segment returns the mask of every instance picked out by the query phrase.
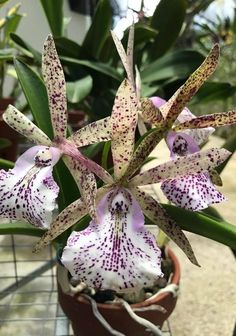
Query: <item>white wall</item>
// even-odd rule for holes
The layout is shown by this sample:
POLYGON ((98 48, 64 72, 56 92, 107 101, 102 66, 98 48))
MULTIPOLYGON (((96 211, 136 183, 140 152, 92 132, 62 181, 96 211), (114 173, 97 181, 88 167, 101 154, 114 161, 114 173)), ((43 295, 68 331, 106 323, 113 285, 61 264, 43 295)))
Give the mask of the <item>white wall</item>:
MULTIPOLYGON (((42 8, 40 0, 11 0, 1 11, 1 16, 3 16, 4 10, 20 2, 21 6, 20 13, 25 13, 26 15, 22 20, 16 33, 21 36, 25 40, 30 43, 33 47, 40 51, 42 50, 43 43, 50 30, 42 8)), ((71 17, 71 20, 67 28, 68 37, 77 42, 81 43, 90 24, 90 18, 70 11, 68 1, 64 0, 64 15, 67 17, 71 17)))

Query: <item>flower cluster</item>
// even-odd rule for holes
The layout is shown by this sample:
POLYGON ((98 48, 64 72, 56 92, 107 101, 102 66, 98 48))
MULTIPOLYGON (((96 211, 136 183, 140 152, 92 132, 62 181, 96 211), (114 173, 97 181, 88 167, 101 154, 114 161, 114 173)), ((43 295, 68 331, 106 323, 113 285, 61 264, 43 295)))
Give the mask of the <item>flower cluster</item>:
POLYGON ((42 64, 42 71, 47 91, 54 136, 52 140, 15 107, 9 106, 3 117, 10 126, 36 144, 17 160, 14 168, 8 171, 0 170, 0 217, 25 221, 43 229, 48 229, 35 247, 35 251, 38 251, 76 223, 88 213, 91 217, 91 222, 85 230, 72 232, 61 255, 61 261, 74 277, 95 288, 121 291, 153 285, 162 274, 161 267, 161 252, 157 245, 155 237, 144 227, 144 214, 179 246, 194 264, 198 263, 188 240, 180 228, 157 201, 140 187, 148 184, 161 183, 161 188, 168 199, 178 206, 195 211, 205 208, 210 204, 224 201, 224 196, 216 190, 212 179, 214 168, 223 162, 230 154, 227 150, 214 148, 202 151, 199 147, 219 125, 236 123, 236 111, 196 117, 185 107, 191 98, 215 69, 218 61, 219 47, 215 46, 202 64, 167 102, 157 96, 150 99, 140 98, 132 69, 132 56, 133 30, 131 29, 127 52, 113 33, 113 37, 127 73, 127 77, 118 88, 111 116, 88 125, 67 138, 67 113, 65 79, 52 37, 48 37, 45 43, 42 64), (54 212, 59 189, 53 178, 52 171, 55 164, 62 158, 68 167, 81 193, 81 198, 72 203, 58 214, 54 212), (113 161, 113 175, 93 161, 83 155, 78 148, 102 141, 111 141, 111 149, 113 161), (140 173, 139 169, 158 142, 164 138, 170 151, 170 161, 140 173), (140 119, 152 124, 152 130, 144 135, 135 149, 135 133, 140 119), (102 187, 97 188, 96 175, 103 183, 102 187))

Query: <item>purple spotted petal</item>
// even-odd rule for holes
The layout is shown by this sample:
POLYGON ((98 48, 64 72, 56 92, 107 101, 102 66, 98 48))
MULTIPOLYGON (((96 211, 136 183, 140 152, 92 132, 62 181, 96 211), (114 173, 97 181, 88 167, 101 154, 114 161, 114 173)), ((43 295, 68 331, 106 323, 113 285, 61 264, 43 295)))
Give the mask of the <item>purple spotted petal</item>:
POLYGON ((108 118, 101 119, 89 124, 84 127, 80 129, 69 137, 68 141, 73 141, 76 145, 80 147, 90 145, 98 142, 111 140, 111 126, 110 117, 106 117, 108 118))
POLYGON ((61 138, 66 137, 67 123, 67 111, 66 90, 65 79, 62 67, 56 50, 52 35, 48 35, 44 45, 44 49, 42 61, 42 71, 48 95, 49 107, 51 115, 52 124, 54 132, 54 136, 61 138))
MULTIPOLYGON (((197 144, 200 145, 208 140, 209 136, 215 131, 215 128, 211 127, 198 128, 197 126, 193 129, 184 129, 189 127, 183 127, 184 131, 182 132, 192 137, 197 144)), ((181 128, 182 124, 191 120, 198 119, 189 109, 185 107, 179 115, 175 123, 176 126, 177 124, 177 128, 181 128)))
POLYGON ((211 181, 208 173, 201 173, 192 175, 184 176, 180 178, 167 180, 162 183, 161 188, 168 200, 178 206, 189 210, 196 211, 201 210, 208 207, 210 204, 219 203, 225 200, 225 197, 219 192, 215 188, 211 181))
POLYGON ((61 261, 68 269, 73 276, 85 282, 90 286, 102 289, 109 289, 117 291, 130 290, 134 288, 140 288, 153 285, 162 274, 160 267, 161 257, 161 252, 156 244, 155 238, 144 226, 144 218, 141 210, 137 203, 128 191, 124 189, 119 189, 121 190, 109 192, 101 201, 98 206, 98 222, 91 221, 89 227, 80 232, 73 232, 69 238, 67 244, 63 252, 61 261))
POLYGON ((48 228, 52 220, 52 213, 56 205, 55 198, 56 200, 59 190, 59 189, 52 176, 52 168, 59 159, 61 154, 59 150, 53 147, 35 146, 28 150, 17 160, 14 168, 8 171, 0 170, 0 218, 22 220, 28 222, 37 227, 44 228, 48 228))
POLYGON ((192 154, 199 151, 200 149, 199 147, 193 139, 192 137, 182 132, 179 132, 169 131, 166 140, 166 142, 170 151, 170 156, 173 160, 176 156, 183 156, 188 154, 192 154))
POLYGON ((7 109, 3 114, 2 116, 4 121, 12 128, 16 131, 24 136, 29 140, 39 145, 49 146, 51 145, 51 141, 45 133, 40 129, 28 118, 22 113, 15 108, 14 106, 10 105, 9 105, 7 109))
POLYGON ((134 148, 135 136, 135 132, 138 118, 137 101, 136 96, 132 88, 127 80, 124 80, 118 89, 113 108, 111 118, 111 135, 112 139, 111 144, 111 148, 114 165, 114 176, 117 180, 121 178, 124 174, 128 166, 132 156, 134 148))

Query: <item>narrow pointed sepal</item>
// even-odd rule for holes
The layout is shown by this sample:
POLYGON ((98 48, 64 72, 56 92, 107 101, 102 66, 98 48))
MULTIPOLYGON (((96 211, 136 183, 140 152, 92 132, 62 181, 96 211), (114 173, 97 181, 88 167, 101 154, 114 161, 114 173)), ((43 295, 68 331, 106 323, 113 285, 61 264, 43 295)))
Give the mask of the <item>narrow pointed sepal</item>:
POLYGON ((134 32, 134 28, 135 27, 131 26, 129 36, 128 43, 127 54, 121 42, 114 32, 112 30, 111 33, 112 37, 116 47, 118 53, 121 59, 123 65, 127 74, 127 77, 130 83, 133 87, 134 89, 134 84, 133 65, 133 54, 132 56, 133 50, 134 32))
MULTIPOLYGON (((50 244, 57 237, 68 229, 75 224, 84 216, 88 213, 87 209, 87 205, 85 204, 81 198, 72 203, 63 210, 55 219, 51 225, 49 230, 45 232, 45 233, 39 241, 34 247, 33 252, 37 253, 44 247, 50 244)), ((96 202, 98 203, 107 191, 107 188, 100 188, 97 192, 96 202)))
POLYGON ((187 80, 174 94, 165 105, 163 105, 161 109, 164 116, 166 115, 167 126, 170 127, 175 121, 180 113, 203 84, 212 74, 215 70, 218 64, 219 56, 219 45, 215 44, 206 58, 203 62, 187 80))
POLYGON ((49 103, 49 107, 51 115, 51 119, 54 132, 54 136, 60 138, 65 138, 67 130, 67 111, 66 88, 65 79, 62 67, 57 53, 52 35, 48 35, 44 45, 44 49, 42 61, 42 71, 44 80, 47 90, 49 103))
POLYGON ((58 186, 53 179, 52 172, 52 168, 59 159, 61 154, 58 149, 51 147, 35 146, 28 150, 17 160, 14 168, 8 171, 0 170, 0 218, 4 218, 16 220, 22 220, 40 228, 49 228, 52 221, 53 212, 56 206, 56 200, 59 190, 58 186))
POLYGON ((3 114, 3 120, 12 128, 19 133, 24 136, 29 140, 39 145, 49 146, 51 145, 51 141, 45 133, 40 129, 29 119, 22 113, 13 106, 9 105, 7 109, 3 114))
POLYGON ((78 200, 77 200, 72 203, 60 213, 52 223, 49 230, 45 232, 45 233, 34 247, 33 252, 37 253, 44 247, 48 245, 56 238, 61 234, 68 229, 78 221, 85 215, 87 214, 87 207, 85 203, 80 199, 78 200))
POLYGON ((111 128, 110 117, 108 117, 91 123, 80 129, 67 139, 69 140, 67 141, 71 141, 73 142, 79 147, 85 146, 100 142, 105 141, 111 140, 111 128))
POLYGON ((231 153, 225 149, 213 148, 206 150, 187 155, 183 157, 179 157, 175 159, 159 165, 140 174, 131 179, 129 183, 130 186, 138 186, 161 182, 166 179, 179 178, 179 177, 211 170, 215 167, 219 165, 226 160, 231 153))
POLYGON ((139 203, 142 210, 145 215, 154 223, 172 240, 180 247, 192 263, 198 266, 199 265, 193 251, 191 246, 187 238, 184 234, 180 228, 161 206, 153 197, 142 191, 137 188, 133 188, 132 191, 133 194, 139 203))
POLYGON ((82 199, 86 205, 87 209, 88 212, 93 219, 97 218, 96 217, 96 198, 97 188, 96 179, 93 173, 92 173, 82 164, 78 161, 74 159, 71 157, 64 157, 63 159, 65 163, 70 171, 76 182, 80 191, 82 199))
POLYGON ((131 194, 124 189, 110 191, 101 201, 98 206, 98 222, 91 221, 89 227, 82 231, 72 233, 62 254, 61 261, 74 277, 86 283, 87 285, 104 290, 108 289, 120 292, 130 290, 136 290, 148 286, 153 286, 157 280, 162 274, 160 267, 161 259, 161 252, 156 243, 155 238, 144 226, 144 217, 140 208, 137 202, 131 194))
POLYGON ((212 204, 219 203, 226 200, 224 196, 219 192, 215 188, 211 181, 208 173, 203 173, 199 174, 193 174, 179 178, 167 180, 162 183, 161 188, 167 199, 176 205, 182 208, 193 211, 198 211, 206 208, 212 204))
POLYGON ((156 146, 163 138, 163 135, 161 131, 154 130, 153 132, 149 133, 137 148, 134 153, 132 157, 125 173, 125 177, 129 178, 130 177, 140 168, 145 160, 152 151, 156 146))
POLYGON ((186 121, 182 123, 181 123, 175 127, 175 130, 179 131, 180 130, 201 128, 214 127, 214 128, 227 125, 231 125, 236 123, 236 110, 231 110, 233 111, 217 113, 213 114, 200 116, 195 118, 191 120, 186 121))
POLYGON ((127 80, 124 80, 118 89, 113 108, 111 118, 111 131, 112 137, 111 148, 114 165, 114 175, 116 180, 120 179, 124 174, 133 154, 135 138, 135 132, 138 118, 137 101, 135 93, 130 85, 127 80))

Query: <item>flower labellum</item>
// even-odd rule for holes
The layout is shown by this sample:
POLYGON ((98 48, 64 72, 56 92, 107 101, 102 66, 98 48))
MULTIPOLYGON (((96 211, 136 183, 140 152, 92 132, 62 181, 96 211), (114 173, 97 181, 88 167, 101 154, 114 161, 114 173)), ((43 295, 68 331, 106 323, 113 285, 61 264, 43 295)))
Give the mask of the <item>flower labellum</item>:
MULTIPOLYGON (((225 197, 219 192, 216 189, 210 178, 209 172, 206 172, 191 174, 177 178, 165 180, 161 185, 161 189, 169 201, 180 207, 190 210, 195 211, 201 210, 207 208, 210 204, 219 203, 225 200, 225 197)), ((170 151, 170 155, 172 159, 182 156, 189 156, 187 155, 201 151, 198 145, 192 137, 184 132, 177 132, 169 131, 166 141, 170 151)))
POLYGON ((59 189, 52 176, 52 167, 56 164, 60 157, 61 153, 56 147, 34 146, 21 155, 16 162, 15 167, 6 172, 5 170, 0 170, 0 218, 22 220, 28 222, 33 225, 40 228, 49 228, 52 218, 52 213, 56 205, 55 198, 56 200, 59 190, 59 189))
POLYGON ((127 290, 138 289, 148 286, 152 286, 158 278, 163 275, 160 268, 161 258, 161 252, 156 243, 155 238, 144 226, 144 217, 140 207, 137 202, 127 189, 114 189, 103 197, 98 206, 98 222, 92 220, 88 228, 80 232, 73 232, 70 236, 62 255, 61 261, 74 277, 90 286, 103 290, 108 289, 120 292, 127 290))

